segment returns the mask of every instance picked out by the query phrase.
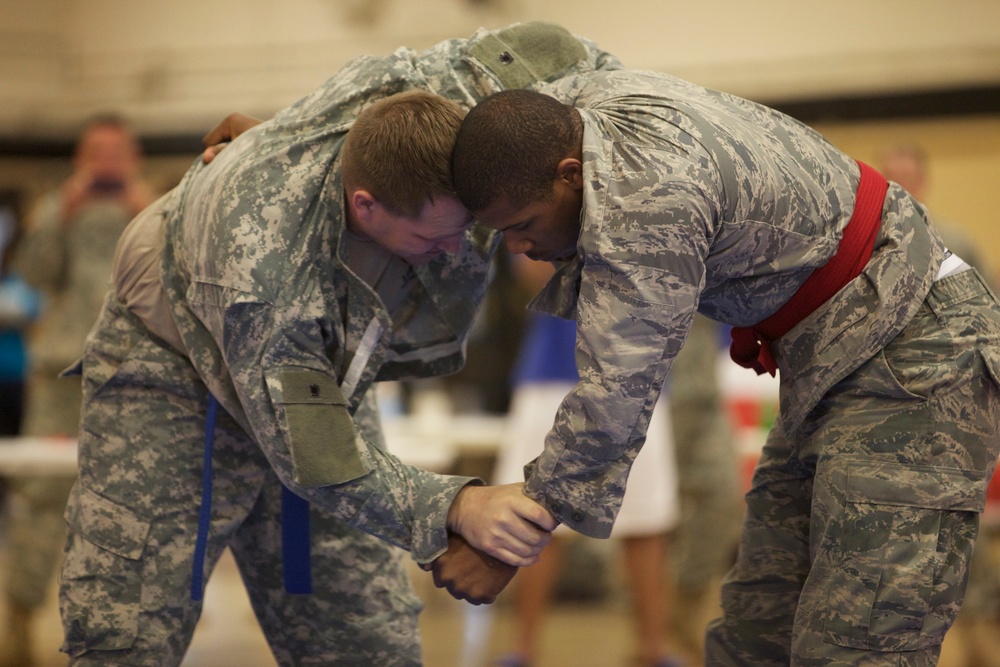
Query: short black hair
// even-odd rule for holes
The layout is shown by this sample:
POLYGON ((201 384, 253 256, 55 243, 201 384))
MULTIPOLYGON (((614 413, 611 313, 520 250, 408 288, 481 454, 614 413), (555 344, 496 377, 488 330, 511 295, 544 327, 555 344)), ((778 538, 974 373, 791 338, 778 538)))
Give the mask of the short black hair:
POLYGON ((569 154, 578 150, 581 136, 580 122, 576 110, 547 95, 527 90, 509 90, 491 95, 472 108, 461 124, 452 158, 452 172, 458 196, 471 212, 481 211, 505 197, 512 205, 520 206, 550 197, 559 162, 569 154))

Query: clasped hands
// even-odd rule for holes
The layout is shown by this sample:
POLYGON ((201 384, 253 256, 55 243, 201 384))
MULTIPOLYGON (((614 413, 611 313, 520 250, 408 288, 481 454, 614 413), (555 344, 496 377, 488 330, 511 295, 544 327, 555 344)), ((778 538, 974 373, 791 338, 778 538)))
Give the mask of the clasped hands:
POLYGON ((492 602, 514 576, 518 568, 536 563, 542 550, 551 540, 552 532, 558 524, 549 512, 523 493, 523 483, 498 486, 466 486, 458 493, 449 510, 447 523, 450 532, 448 551, 423 568, 432 570, 435 586, 447 590, 453 597, 477 605, 492 602))

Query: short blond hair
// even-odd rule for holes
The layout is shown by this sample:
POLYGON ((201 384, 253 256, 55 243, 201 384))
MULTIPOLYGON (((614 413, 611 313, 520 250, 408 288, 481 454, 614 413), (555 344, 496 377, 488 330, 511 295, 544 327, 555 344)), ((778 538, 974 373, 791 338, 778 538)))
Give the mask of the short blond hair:
POLYGON ((427 201, 439 196, 457 197, 451 174, 451 155, 464 112, 455 102, 422 90, 414 90, 386 97, 363 109, 348 132, 341 153, 343 181, 348 189, 360 188, 369 191, 379 202, 393 213, 409 217, 417 217, 427 201))

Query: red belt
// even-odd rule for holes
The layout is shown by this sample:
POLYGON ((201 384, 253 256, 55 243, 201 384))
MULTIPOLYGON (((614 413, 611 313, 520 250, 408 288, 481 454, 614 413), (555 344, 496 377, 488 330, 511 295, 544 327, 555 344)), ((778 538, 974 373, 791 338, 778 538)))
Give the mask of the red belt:
POLYGON ((787 303, 771 316, 751 327, 733 327, 730 355, 735 362, 746 368, 752 368, 760 375, 767 372, 775 376, 776 366, 769 344, 781 337, 860 274, 870 259, 881 220, 881 214, 888 183, 880 173, 866 164, 858 162, 861 172, 853 214, 844 230, 836 254, 821 267, 814 271, 787 303))

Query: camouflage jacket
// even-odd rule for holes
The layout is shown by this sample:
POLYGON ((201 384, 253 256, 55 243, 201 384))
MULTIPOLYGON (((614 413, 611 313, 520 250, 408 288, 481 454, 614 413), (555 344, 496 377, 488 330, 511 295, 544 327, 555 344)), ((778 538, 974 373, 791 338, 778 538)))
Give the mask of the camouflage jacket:
MULTIPOLYGON (((527 492, 575 530, 594 536, 607 536, 616 515, 631 462, 643 442, 650 414, 666 373, 684 341, 696 311, 731 325, 753 325, 776 311, 816 269, 835 253, 843 230, 852 215, 860 172, 857 163, 803 124, 768 108, 659 73, 620 71, 585 75, 543 88, 561 98, 571 88, 583 119, 584 206, 577 255, 562 266, 531 306, 577 319, 580 382, 562 404, 542 456, 528 467, 527 492)), ((919 307, 944 256, 941 241, 928 227, 924 209, 902 189, 892 184, 884 202, 882 226, 873 257, 861 275, 772 346, 781 376, 780 426, 792 435, 825 392, 894 337, 919 307)))
POLYGON ((124 207, 112 201, 92 201, 82 208, 69 225, 62 224, 60 209, 63 202, 59 191, 45 195, 35 210, 31 229, 18 248, 14 267, 26 281, 42 291, 45 299, 43 312, 31 337, 31 363, 34 371, 53 377, 79 358, 87 334, 100 312, 107 291, 115 245, 130 219, 130 215, 124 207))
POLYGON ((339 257, 344 205, 338 158, 344 136, 362 107, 380 98, 416 87, 432 91, 469 107, 488 94, 509 87, 522 87, 600 67, 617 67, 617 60, 555 26, 523 23, 500 31, 480 30, 469 39, 449 40, 420 53, 404 47, 385 57, 360 57, 350 62, 319 89, 236 140, 210 166, 194 165, 166 205, 162 269, 164 289, 187 354, 217 400, 265 450, 282 483, 357 527, 411 550, 416 561, 429 562, 446 548, 445 519, 452 497, 470 479, 437 475, 405 465, 373 444, 378 434, 365 433, 352 417, 373 381, 437 375, 458 370, 464 362, 464 342, 485 290, 488 265, 497 242, 492 233, 478 226, 470 230, 457 254, 414 268, 418 280, 393 322, 375 292, 346 267, 339 257))

